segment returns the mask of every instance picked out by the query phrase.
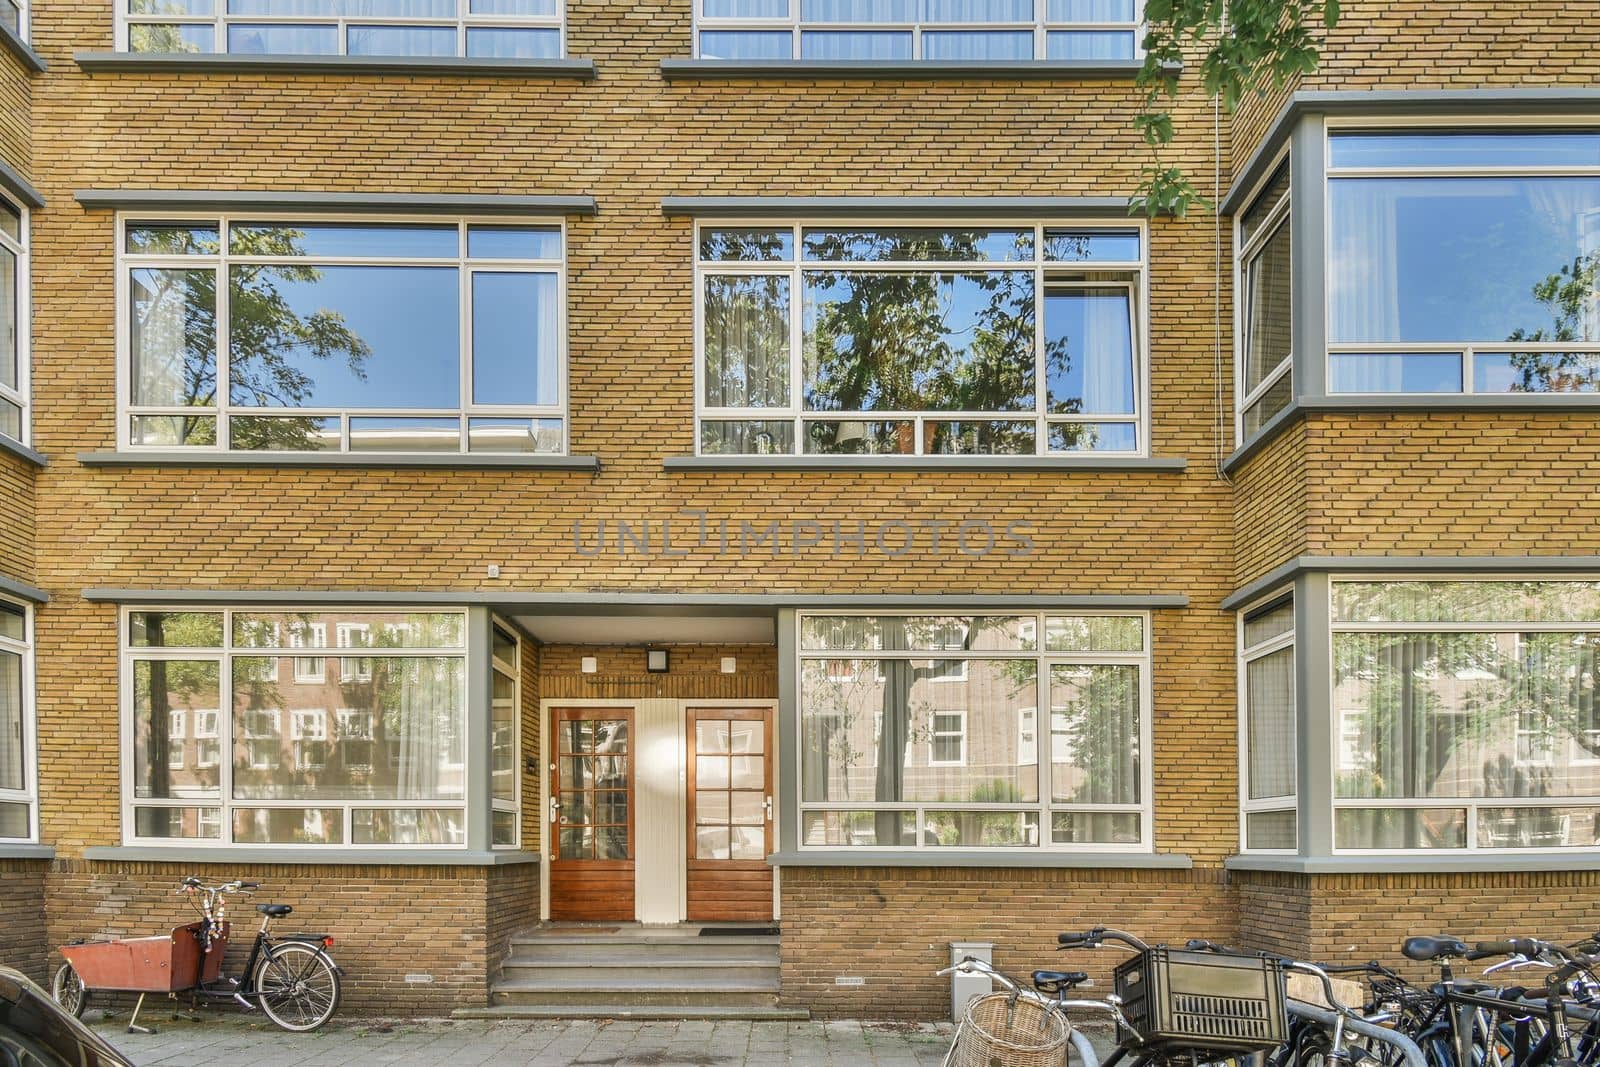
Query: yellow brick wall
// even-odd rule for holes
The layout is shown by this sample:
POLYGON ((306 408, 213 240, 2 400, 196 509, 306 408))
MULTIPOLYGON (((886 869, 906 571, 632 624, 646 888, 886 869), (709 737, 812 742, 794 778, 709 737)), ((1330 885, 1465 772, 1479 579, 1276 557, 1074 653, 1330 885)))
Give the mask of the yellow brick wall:
POLYGON ((1232 532, 1235 582, 1241 586, 1306 551, 1307 525, 1307 482, 1311 476, 1306 468, 1306 427, 1302 421, 1289 426, 1234 472, 1234 519, 1232 532))
POLYGON ((34 75, 7 49, 0 49, 0 157, 27 178, 32 176, 32 146, 30 107, 34 75))
POLYGON ((30 583, 35 580, 34 516, 34 491, 35 467, 5 451, 0 451, 0 575, 30 583))

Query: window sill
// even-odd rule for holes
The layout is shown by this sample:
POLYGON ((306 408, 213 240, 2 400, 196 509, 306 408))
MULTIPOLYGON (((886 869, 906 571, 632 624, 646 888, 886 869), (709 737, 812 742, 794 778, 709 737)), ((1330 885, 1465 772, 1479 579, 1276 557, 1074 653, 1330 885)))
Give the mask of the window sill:
POLYGON ((1028 472, 1117 471, 1180 472, 1187 469, 1188 461, 1180 457, 994 456, 785 456, 681 456, 664 458, 663 469, 670 471, 853 471, 868 470, 925 472, 932 471, 1028 472))
POLYGON ((54 859, 56 854, 53 847, 35 844, 17 843, 0 843, 0 860, 33 860, 46 861, 54 859))
POLYGON ((1035 868, 1152 869, 1187 870, 1193 867, 1192 858, 1185 854, 1120 852, 1064 852, 1035 849, 1010 852, 979 850, 922 851, 885 849, 850 848, 786 851, 770 855, 767 862, 773 867, 879 867, 1031 869, 1035 868))
POLYGON ((49 464, 46 456, 4 435, 0 435, 0 452, 7 453, 35 466, 43 469, 49 464))
POLYGON ((0 43, 32 73, 42 73, 48 69, 48 64, 10 27, 0 24, 0 43))
POLYGON ((333 847, 320 849, 300 847, 240 847, 219 844, 212 845, 189 844, 172 846, 96 846, 83 849, 85 860, 187 863, 351 865, 467 866, 484 867, 539 863, 539 853, 514 850, 485 851, 460 849, 360 849, 333 847))
POLYGON ((273 74, 382 74, 541 78, 591 80, 597 76, 594 61, 585 59, 510 59, 467 57, 401 57, 361 56, 247 55, 236 54, 80 52, 73 57, 81 69, 91 73, 210 73, 214 72, 239 73, 256 71, 273 74))
POLYGON ((600 466, 597 456, 578 456, 481 454, 396 455, 392 454, 319 453, 283 454, 204 452, 140 452, 79 452, 77 462, 86 466, 292 468, 411 469, 525 469, 598 473, 600 466))
POLYGON ((49 602, 49 595, 43 590, 31 585, 0 575, 0 592, 36 604, 44 604, 49 602))
MULTIPOLYGON (((661 60, 661 75, 668 80, 750 80, 773 79, 829 80, 947 80, 951 79, 1008 81, 1029 80, 1133 80, 1143 67, 1142 61, 1078 61, 1056 60, 1001 61, 909 61, 727 60, 683 58, 661 60)), ((1176 75, 1180 68, 1168 67, 1168 75, 1176 75)))
POLYGON ((1303 856, 1238 855, 1227 858, 1223 866, 1230 871, 1255 871, 1314 875, 1416 873, 1420 874, 1544 872, 1600 870, 1600 851, 1573 849, 1570 854, 1505 854, 1482 852, 1445 855, 1393 854, 1369 854, 1309 857, 1303 856))

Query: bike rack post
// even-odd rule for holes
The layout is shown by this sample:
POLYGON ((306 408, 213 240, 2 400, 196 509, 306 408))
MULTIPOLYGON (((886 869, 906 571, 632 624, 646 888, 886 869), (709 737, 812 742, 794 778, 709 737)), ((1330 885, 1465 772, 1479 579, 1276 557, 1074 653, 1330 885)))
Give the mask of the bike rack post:
POLYGON ((144 1005, 147 993, 141 992, 136 1003, 134 1010, 127 1027, 127 1033, 136 1033, 148 1035, 156 1032, 155 1028, 138 1025, 137 1021, 144 1005))

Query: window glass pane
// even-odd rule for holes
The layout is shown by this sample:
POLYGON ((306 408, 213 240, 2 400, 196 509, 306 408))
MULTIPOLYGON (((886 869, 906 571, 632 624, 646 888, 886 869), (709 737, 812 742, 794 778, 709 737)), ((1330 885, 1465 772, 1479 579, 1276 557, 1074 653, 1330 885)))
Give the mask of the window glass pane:
POLYGON ((914 811, 814 811, 802 813, 802 843, 807 846, 842 847, 892 847, 916 845, 916 817, 914 811))
POLYGON ((1334 711, 1338 733, 1336 796, 1358 798, 1380 798, 1585 796, 1600 793, 1600 713, 1595 683, 1600 674, 1600 635, 1584 633, 1338 633, 1334 637, 1335 676, 1334 711))
POLYGON ((129 14, 141 15, 196 16, 205 17, 213 14, 212 0, 129 0, 129 14))
POLYGON ((1031 616, 981 616, 977 617, 935 616, 805 615, 801 623, 801 649, 808 650, 874 651, 879 650, 945 651, 1032 651, 1037 647, 1036 622, 1031 616))
POLYGON ((702 17, 713 18, 788 18, 790 0, 702 0, 702 17))
POLYGON ((1115 22, 1131 22, 1135 20, 1134 0, 1048 0, 1046 19, 1052 22, 1087 22, 1092 23, 1115 22))
POLYGON ((20 406, 0 397, 0 434, 19 440, 21 436, 22 415, 20 406))
POLYGON ((0 789, 21 791, 28 788, 24 752, 25 741, 24 730, 22 667, 22 656, 14 652, 0 650, 0 789))
POLYGON ((212 225, 198 225, 182 223, 137 223, 128 225, 126 233, 126 251, 132 254, 181 255, 188 254, 216 254, 220 249, 219 227, 212 225))
POLYGON ((457 269, 444 267, 250 265, 230 268, 230 396, 236 406, 439 408, 459 403, 459 299, 457 269))
POLYGON ((323 223, 236 223, 229 227, 229 248, 232 255, 288 257, 443 258, 456 258, 459 248, 459 234, 455 225, 391 223, 386 224, 323 223))
POLYGON ((560 286, 554 273, 495 272, 481 271, 472 272, 472 314, 473 402, 479 404, 555 405, 560 402, 559 364, 560 286))
POLYGON ((492 812, 491 817, 492 845, 496 847, 514 847, 518 841, 517 813, 497 810, 492 812))
POLYGON ((298 451, 339 451, 342 443, 341 421, 338 417, 284 416, 263 417, 234 415, 229 422, 230 448, 240 450, 298 451))
POLYGON ((19 368, 17 344, 18 306, 17 302, 18 258, 10 249, 0 247, 0 384, 16 389, 19 383, 19 368))
POLYGON ((1245 437, 1255 433, 1280 411, 1287 407, 1293 398, 1293 371, 1287 371, 1279 378, 1253 403, 1245 409, 1242 420, 1245 437))
POLYGON ((1515 131, 1449 130, 1406 133, 1332 133, 1329 138, 1329 164, 1333 167, 1369 168, 1378 167, 1600 167, 1600 133, 1589 131, 1515 131))
POLYGON ((1122 231, 1058 230, 1046 229, 1044 236, 1044 258, 1049 261, 1076 262, 1137 262, 1141 257, 1139 232, 1135 230, 1122 231))
POLYGON ((792 260, 794 256, 794 237, 791 229, 766 229, 708 228, 700 231, 699 254, 701 260, 723 262, 792 260))
POLYGON ((460 422, 454 418, 410 418, 367 417, 350 419, 350 452, 460 452, 460 422))
POLYGON ((1334 353, 1329 356, 1330 391, 1360 393, 1457 393, 1463 391, 1462 355, 1455 353, 1397 353, 1365 354, 1334 353))
POLYGON ((1034 0, 921 0, 921 21, 926 22, 976 22, 981 23, 1026 22, 1034 19, 1034 0))
POLYGON ((922 35, 922 58, 935 61, 1030 60, 1034 57, 1034 40, 1032 31, 925 31, 922 35))
POLYGON ((560 260, 562 256, 561 232, 557 228, 489 225, 474 225, 468 228, 468 257, 476 259, 528 260, 560 260))
POLYGON ((1004 847, 1037 846, 1039 842, 1039 816, 1037 812, 953 811, 927 810, 924 814, 924 830, 921 843, 928 846, 961 847, 1004 847))
POLYGON ((296 25, 232 23, 227 26, 228 52, 238 54, 307 54, 330 55, 339 53, 338 27, 333 25, 296 25))
POLYGON ((516 670, 519 665, 516 653, 517 649, 517 642, 515 637, 498 625, 492 627, 492 656, 516 670))
POLYGON ((985 411, 1031 410, 1034 406, 1033 275, 1023 270, 981 273, 884 273, 869 271, 807 271, 804 275, 804 382, 806 410, 823 411, 920 410, 985 411))
POLYGON ((811 60, 910 60, 912 56, 912 37, 910 33, 876 32, 807 31, 801 34, 801 58, 811 60))
POLYGON ((787 31, 706 31, 699 35, 701 59, 744 60, 793 59, 793 35, 787 31))
POLYGON ((1252 392, 1290 355, 1292 342, 1291 293, 1292 252, 1289 226, 1285 220, 1245 265, 1243 283, 1245 291, 1244 352, 1245 361, 1243 389, 1246 394, 1252 392))
POLYGON ((802 234, 803 258, 809 261, 830 262, 880 262, 969 261, 1011 262, 1030 260, 1033 256, 1033 232, 1029 230, 952 230, 922 227, 900 227, 885 229, 805 229, 802 234))
POLYGON ((216 441, 216 418, 207 416, 132 416, 130 422, 130 443, 136 446, 197 446, 214 445, 216 441))
POLYGON ((785 275, 763 276, 714 276, 705 278, 703 313, 704 343, 704 403, 711 407, 785 407, 789 406, 790 350, 790 278, 785 275))
POLYGON ((457 32, 454 26, 390 26, 350 25, 347 31, 347 53, 353 55, 413 56, 454 56, 457 52, 457 32))
POLYGON ((140 23, 129 25, 129 51, 136 53, 211 53, 215 48, 213 26, 204 25, 140 23))
POLYGON ((1019 765, 1015 749, 1022 709, 1035 707, 1035 664, 1030 660, 858 660, 842 671, 830 661, 808 660, 802 663, 803 796, 807 801, 937 801, 971 803, 1030 802, 1038 799, 1037 767, 1019 765), (932 745, 935 716, 963 712, 966 735, 964 761, 958 765, 940 765, 932 745))
POLYGON ((218 798, 220 785, 220 767, 216 760, 202 760, 195 734, 197 729, 207 734, 220 709, 220 663, 216 660, 161 660, 141 659, 134 661, 132 674, 133 734, 133 796, 142 799, 218 798))
POLYGON ((337 17, 344 12, 342 0, 225 0, 229 14, 238 14, 283 17, 337 17))
POLYGON ((529 28, 500 28, 468 27, 466 31, 466 54, 470 57, 510 59, 548 59, 559 58, 561 49, 560 31, 555 29, 529 28))
POLYGON ((381 809, 359 808, 352 811, 352 844, 431 845, 460 845, 465 841, 464 814, 457 810, 403 808, 399 809, 381 809))
POLYGON ((1467 842, 1465 809, 1452 808, 1406 808, 1402 809, 1336 809, 1334 828, 1335 847, 1342 849, 1382 849, 1465 848, 1467 842))
POLYGON ((0 601, 0 637, 21 641, 26 640, 26 620, 23 610, 9 603, 0 601))
POLYGON ((1142 816, 1136 812, 1054 812, 1052 816, 1052 844, 1139 844, 1142 839, 1142 816))
POLYGON ((454 18, 457 13, 457 0, 358 0, 344 0, 344 14, 349 17, 381 18, 385 17, 408 18, 454 18))
POLYGON ((1336 582, 1332 584, 1333 614, 1337 623, 1494 622, 1600 622, 1600 582, 1443 581, 1439 582, 1336 582))
POLYGON ((838 23, 851 22, 914 22, 917 18, 918 0, 800 0, 800 17, 802 21, 838 23))
POLYGON ((263 669, 273 661, 242 656, 234 658, 234 797, 242 799, 354 800, 361 799, 457 800, 464 796, 464 728, 463 661, 457 657, 376 656, 347 658, 358 666, 347 680, 332 679, 321 685, 285 685, 281 680, 287 672, 263 669))
POLYGON ((1330 247, 1328 279, 1330 341, 1344 343, 1430 341, 1584 341, 1600 339, 1595 300, 1600 248, 1600 177, 1498 178, 1446 178, 1338 179, 1329 181, 1330 247))
POLYGON ((559 17, 561 13, 561 0, 469 0, 469 10, 471 14, 510 15, 532 17, 559 17))
POLYGON ((143 405, 184 406, 208 406, 216 404, 216 272, 211 269, 134 268, 130 272, 130 352, 132 360, 132 403, 143 405))
POLYGON ((1593 847, 1600 844, 1600 807, 1555 807, 1549 808, 1515 807, 1511 808, 1480 808, 1477 815, 1477 846, 1483 848, 1512 848, 1593 847))
POLYGON ((1138 451, 1138 433, 1136 423, 1050 423, 1048 447, 1051 451, 1138 451))
POLYGON ((23 242, 22 221, 20 210, 0 195, 0 232, 18 242, 23 242))
POLYGON ((1131 318, 1131 289, 1124 287, 1052 287, 1047 290, 1045 318, 1045 346, 1048 411, 1057 414, 1133 414, 1135 394, 1131 318))
POLYGON ((1254 799, 1294 796, 1296 791, 1296 770, 1294 653, 1291 646, 1246 662, 1245 708, 1247 737, 1248 797, 1254 799))
POLYGON ((1130 60, 1134 58, 1135 48, 1135 34, 1130 31, 1085 31, 1052 31, 1047 34, 1047 58, 1055 60, 1130 60))
POLYGON ((1143 619, 1135 616, 1052 616, 1046 618, 1045 649, 1052 651, 1118 652, 1138 652, 1144 650, 1143 619))
POLYGON ((563 420, 554 418, 472 418, 468 424, 468 445, 470 451, 491 453, 558 454, 565 450, 563 420))
POLYGON ((1244 647, 1249 648, 1293 631, 1294 627, 1294 606, 1292 601, 1287 601, 1281 604, 1269 607, 1245 618, 1243 632, 1244 647))
POLYGON ((221 808, 212 807, 139 807, 134 809, 134 835, 140 838, 173 839, 220 839, 222 832, 221 808))
POLYGON ((518 741, 517 694, 516 679, 496 669, 493 673, 491 736, 491 779, 494 799, 515 803, 518 799, 516 766, 518 741))
POLYGON ((242 844, 343 844, 343 810, 334 808, 234 808, 233 813, 233 841, 242 844))
POLYGON ((129 614, 129 647, 221 648, 223 641, 222 613, 202 612, 164 612, 136 611, 129 614))
POLYGON ((1591 393, 1600 390, 1600 357, 1592 353, 1528 352, 1492 353, 1474 352, 1473 361, 1474 391, 1482 393, 1557 393, 1576 392, 1591 393))
POLYGON ((1286 160, 1276 171, 1240 218, 1240 244, 1248 242, 1272 216, 1277 206, 1289 195, 1291 179, 1288 162, 1286 160))
POLYGON ((465 620, 459 612, 305 612, 283 613, 235 611, 232 618, 234 643, 237 647, 292 649, 321 648, 402 649, 425 648, 465 648, 465 620))
POLYGON ((1030 455, 1036 452, 1035 423, 1010 421, 969 421, 931 421, 924 423, 923 454, 946 455, 1030 455))
POLYGON ((1292 810, 1246 813, 1245 818, 1245 847, 1252 850, 1271 849, 1281 849, 1292 850, 1298 848, 1297 825, 1297 813, 1292 810))
POLYGON ((1059 803, 1094 804, 1138 804, 1141 800, 1139 718, 1140 692, 1139 667, 1131 665, 1056 665, 1050 668, 1052 756, 1052 801, 1059 803))
POLYGON ((787 421, 703 421, 700 428, 701 453, 707 455, 748 454, 791 454, 794 449, 794 423, 787 421))
POLYGON ((851 420, 847 421, 809 421, 804 424, 803 450, 809 454, 915 454, 915 425, 911 422, 871 422, 851 420))

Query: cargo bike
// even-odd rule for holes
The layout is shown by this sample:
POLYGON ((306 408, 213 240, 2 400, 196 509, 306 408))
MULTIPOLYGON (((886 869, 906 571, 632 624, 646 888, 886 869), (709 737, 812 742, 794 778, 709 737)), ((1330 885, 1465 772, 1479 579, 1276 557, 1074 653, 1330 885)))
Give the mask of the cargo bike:
POLYGON ((135 994, 138 998, 128 1025, 128 1033, 153 1033, 138 1023, 148 995, 165 994, 174 999, 186 993, 192 1010, 205 1000, 232 1000, 250 1011, 258 1007, 281 1029, 298 1032, 315 1030, 331 1019, 341 1000, 342 972, 329 953, 333 938, 322 934, 273 934, 271 923, 292 913, 291 905, 256 904, 262 921, 237 978, 223 973, 231 926, 226 916, 228 894, 254 892, 260 884, 237 880, 206 887, 196 877, 185 878, 179 888, 202 918, 156 936, 71 942, 59 948, 65 961, 55 972, 50 993, 70 1014, 81 1016, 93 994, 135 994))

